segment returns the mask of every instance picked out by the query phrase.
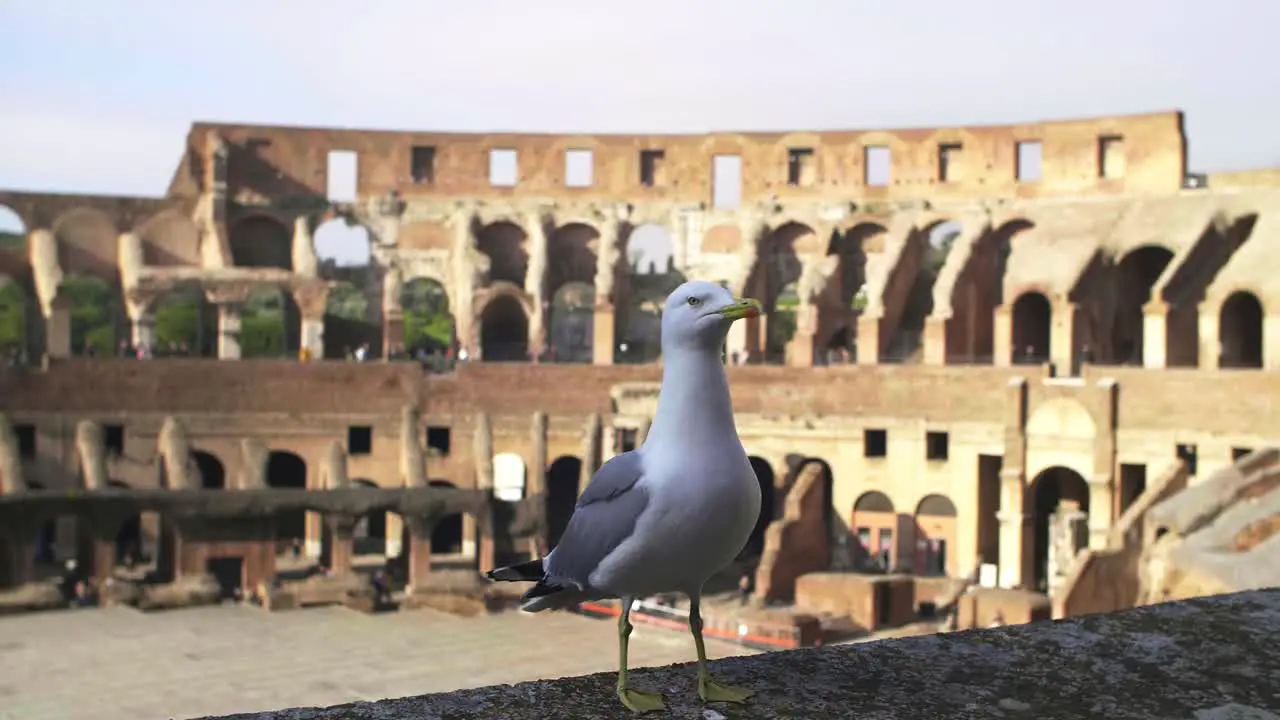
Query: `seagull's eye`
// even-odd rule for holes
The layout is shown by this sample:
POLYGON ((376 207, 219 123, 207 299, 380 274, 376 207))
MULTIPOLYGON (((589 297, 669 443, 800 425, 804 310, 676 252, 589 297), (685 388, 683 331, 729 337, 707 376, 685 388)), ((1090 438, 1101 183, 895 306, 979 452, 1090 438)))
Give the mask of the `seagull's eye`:
POLYGON ((690 306, 697 306, 701 304, 701 300, 697 297, 690 296, 687 301, 690 306))

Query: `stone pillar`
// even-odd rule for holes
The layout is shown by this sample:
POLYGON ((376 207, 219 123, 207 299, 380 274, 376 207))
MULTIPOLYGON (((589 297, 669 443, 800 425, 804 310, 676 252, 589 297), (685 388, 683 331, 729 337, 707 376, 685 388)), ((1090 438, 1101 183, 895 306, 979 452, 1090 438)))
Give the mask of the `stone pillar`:
POLYGON ((46 322, 46 346, 47 354, 52 358, 66 358, 72 356, 71 337, 70 302, 63 295, 55 298, 45 318, 46 322))
POLYGON ((1013 336, 1012 307, 1008 304, 1004 304, 995 308, 993 322, 993 365, 997 367, 1010 367, 1013 363, 1013 336))
POLYGON ((614 293, 622 240, 620 220, 610 220, 603 225, 598 243, 597 261, 594 280, 595 302, 593 336, 593 365, 613 365, 615 358, 616 336, 616 305, 614 301, 614 293))
POLYGON ((812 302, 803 302, 796 312, 796 329, 792 339, 787 344, 785 351, 785 364, 790 367, 812 367, 814 363, 814 350, 818 316, 818 309, 812 302))
MULTIPOLYGON (((130 341, 135 348, 144 346, 148 348, 155 349, 155 318, 153 313, 148 309, 141 312, 139 316, 130 318, 131 326, 130 341)), ((114 348, 109 350, 114 352, 114 348)))
POLYGON ((1023 512, 1025 481, 1021 470, 1001 470, 1001 508, 997 515, 999 523, 999 586, 1005 588, 1019 587, 1034 576, 1034 558, 1031 548, 1034 538, 1033 518, 1023 512))
POLYGON ((529 258, 526 277, 525 290, 532 300, 532 314, 529 319, 528 328, 528 344, 530 353, 537 358, 546 350, 547 293, 545 288, 548 247, 548 242, 543 215, 538 212, 530 212, 525 220, 524 227, 528 238, 529 258))
POLYGON ((1262 332, 1263 336, 1262 359, 1263 369, 1271 371, 1280 370, 1280 313, 1267 313, 1264 307, 1264 312, 1262 332))
POLYGON ((239 341, 239 336, 241 329, 240 304, 227 303, 218 305, 217 309, 218 327, 218 359, 234 360, 241 358, 241 349, 239 341))
POLYGON ((393 347, 402 343, 404 338, 404 326, 402 300, 403 286, 403 275, 398 265, 392 264, 386 270, 383 277, 381 309, 383 331, 382 336, 383 343, 382 354, 384 358, 389 357, 393 347))
POLYGON ((864 315, 858 316, 857 323, 856 346, 856 364, 869 366, 878 365, 880 360, 879 356, 881 341, 880 333, 881 327, 881 317, 864 315))
POLYGON ((386 531, 385 546, 385 557, 389 559, 398 557, 403 553, 402 536, 404 526, 402 516, 397 513, 387 512, 385 522, 386 531))
MULTIPOLYGON (((548 466, 548 451, 547 447, 548 421, 546 413, 542 411, 535 411, 532 416, 531 431, 531 445, 532 449, 526 481, 526 497, 544 497, 546 492, 546 477, 548 466)), ((530 552, 536 557, 545 555, 547 551, 545 534, 540 533, 530 537, 530 552)))
POLYGON ((946 365, 948 352, 947 324, 952 318, 932 316, 926 317, 923 335, 923 364, 934 366, 946 365))
POLYGON ((325 532, 325 517, 318 512, 305 512, 304 544, 303 551, 304 556, 312 560, 320 560, 323 550, 323 539, 325 532))
POLYGON ((438 518, 430 522, 419 519, 411 519, 407 521, 410 529, 409 536, 410 542, 407 572, 407 587, 412 588, 426 585, 431 569, 431 546, 430 541, 433 527, 438 518))
POLYGON ((616 334, 616 309, 613 303, 597 299, 593 315, 593 365, 613 365, 615 358, 616 334))
POLYGON ((294 288, 291 293, 299 309, 301 328, 300 326, 301 349, 306 351, 311 360, 319 360, 324 358, 324 320, 329 289, 329 285, 323 282, 312 281, 294 288))
POLYGON ((1161 369, 1167 367, 1167 329, 1169 308, 1165 302, 1154 300, 1143 306, 1143 367, 1150 369, 1161 369))
POLYGON ((326 516, 324 520, 329 536, 329 555, 327 559, 328 567, 335 575, 340 577, 349 575, 352 571, 353 545, 353 532, 356 522, 352 518, 337 516, 326 516))
POLYGON ((1063 300, 1053 304, 1051 315, 1050 344, 1050 360, 1054 366, 1055 375, 1068 376, 1075 374, 1074 362, 1077 350, 1075 339, 1075 331, 1080 310, 1076 303, 1063 300))
POLYGON ((1199 368, 1208 370, 1217 369, 1219 365, 1221 353, 1220 330, 1220 305, 1203 302, 1197 306, 1199 343, 1198 364, 1199 368))

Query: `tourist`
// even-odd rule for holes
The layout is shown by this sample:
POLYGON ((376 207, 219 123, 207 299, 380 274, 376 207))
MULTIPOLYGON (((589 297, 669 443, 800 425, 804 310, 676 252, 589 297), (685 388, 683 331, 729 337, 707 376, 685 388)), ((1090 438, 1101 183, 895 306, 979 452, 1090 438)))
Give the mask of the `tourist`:
POLYGON ((744 573, 740 578, 738 586, 740 597, 740 606, 746 606, 750 600, 752 591, 752 579, 750 573, 744 573))

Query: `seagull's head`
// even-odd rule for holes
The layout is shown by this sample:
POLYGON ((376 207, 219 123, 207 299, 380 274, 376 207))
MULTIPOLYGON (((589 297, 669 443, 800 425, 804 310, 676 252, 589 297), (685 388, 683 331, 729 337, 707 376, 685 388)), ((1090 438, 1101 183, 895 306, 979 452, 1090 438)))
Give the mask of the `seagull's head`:
POLYGON ((735 298, 729 291, 717 284, 703 281, 690 281, 681 285, 670 294, 665 305, 662 317, 662 347, 667 348, 679 348, 705 350, 718 354, 725 340, 728 328, 732 322, 744 318, 754 318, 760 314, 761 306, 757 300, 735 298))

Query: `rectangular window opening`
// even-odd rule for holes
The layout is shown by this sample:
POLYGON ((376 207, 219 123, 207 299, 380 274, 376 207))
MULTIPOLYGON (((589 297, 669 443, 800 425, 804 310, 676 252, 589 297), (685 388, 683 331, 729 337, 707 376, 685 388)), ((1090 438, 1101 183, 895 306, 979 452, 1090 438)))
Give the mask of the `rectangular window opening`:
POLYGON ((355 202, 358 196, 358 155, 355 151, 345 150, 333 150, 328 153, 327 160, 327 197, 329 201, 336 203, 348 203, 355 202))
POLYGON ((368 455, 372 453, 372 446, 373 442, 372 429, 370 426, 350 426, 348 429, 348 435, 347 444, 348 454, 352 456, 361 455, 368 455))
POLYGON ((429 450, 434 450, 439 456, 449 456, 451 449, 451 428, 442 426, 428 426, 426 432, 426 443, 429 450))
POLYGON ((931 431, 926 433, 926 456, 929 461, 946 461, 949 457, 949 433, 942 431, 931 431))
POLYGON ((1105 179, 1118 179, 1124 176, 1125 169, 1124 146, 1123 137, 1118 135, 1108 135, 1098 138, 1098 157, 1099 177, 1105 179))
POLYGON ((887 430, 881 429, 864 429, 864 457, 871 458, 883 458, 887 456, 887 430))
POLYGON ((13 429, 18 445, 20 459, 27 460, 35 459, 37 452, 37 436, 35 424, 14 424, 13 429))
POLYGON ((938 181, 944 183, 952 182, 956 180, 956 164, 962 150, 962 145, 958 143, 945 143, 939 145, 938 152, 938 181))
POLYGON ((662 187, 665 182, 664 172, 665 150, 640 150, 640 184, 647 187, 662 187))
POLYGON ((1176 454, 1178 459, 1186 463, 1188 468, 1188 475, 1195 476, 1197 472, 1197 446, 1194 444, 1178 444, 1176 448, 1176 454))
POLYGON ((636 449, 638 438, 638 430, 634 428, 625 428, 620 430, 618 434, 619 446, 619 452, 629 452, 636 449))
POLYGON ((740 206, 742 193, 742 166, 741 157, 737 155, 716 155, 713 159, 713 207, 720 209, 732 209, 740 206))
POLYGON ((108 424, 103 426, 104 434, 104 447, 108 455, 123 456, 125 448, 125 435, 124 426, 120 424, 108 424))
POLYGON ((814 152, 813 148, 789 148, 788 153, 788 186, 807 187, 813 185, 816 180, 816 165, 814 152))
POLYGON ((565 186, 573 188, 585 188, 593 185, 594 163, 593 151, 589 149, 573 149, 565 151, 565 186))
POLYGON ((518 152, 513 149, 492 149, 489 153, 489 173, 490 185, 494 187, 516 187, 518 176, 518 152))
POLYGON ((1037 140, 1029 140, 1016 142, 1016 179, 1020 182, 1033 182, 1041 180, 1042 164, 1042 143, 1037 140))
POLYGON ((867 186, 874 187, 884 187, 889 184, 891 177, 891 149, 886 146, 866 146, 864 150, 864 181, 867 186))
POLYGON ((414 146, 411 150, 411 177, 414 184, 432 184, 435 179, 436 148, 432 146, 414 146))

